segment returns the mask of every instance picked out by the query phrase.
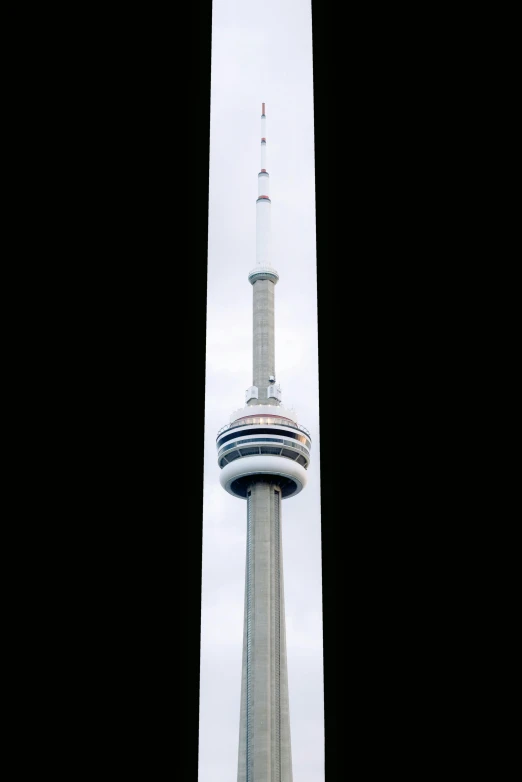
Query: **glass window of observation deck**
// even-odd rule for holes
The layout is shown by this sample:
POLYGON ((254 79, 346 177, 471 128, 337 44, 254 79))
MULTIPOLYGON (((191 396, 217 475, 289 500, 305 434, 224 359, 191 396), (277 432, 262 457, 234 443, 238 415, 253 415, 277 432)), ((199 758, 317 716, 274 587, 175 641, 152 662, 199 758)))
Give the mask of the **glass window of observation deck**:
POLYGON ((291 426, 295 428, 296 426, 295 422, 285 418, 281 417, 274 417, 270 416, 268 417, 250 417, 238 420, 235 424, 241 423, 242 425, 255 424, 261 424, 265 425, 269 424, 276 425, 282 425, 291 426))

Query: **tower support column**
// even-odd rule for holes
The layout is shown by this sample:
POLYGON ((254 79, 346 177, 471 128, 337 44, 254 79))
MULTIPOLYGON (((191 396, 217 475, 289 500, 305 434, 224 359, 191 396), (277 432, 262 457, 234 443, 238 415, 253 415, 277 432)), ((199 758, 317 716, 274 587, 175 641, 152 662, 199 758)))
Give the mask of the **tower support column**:
POLYGON ((275 376, 275 311, 274 307, 275 293, 275 284, 269 279, 259 279, 253 285, 253 385, 257 387, 259 396, 255 403, 260 404, 278 404, 276 399, 268 397, 268 388, 270 384, 270 376, 275 376))
POLYGON ((238 770, 238 782, 292 782, 288 689, 282 572, 281 493, 278 485, 270 480, 255 479, 250 487, 247 499, 247 549, 243 659, 238 770))

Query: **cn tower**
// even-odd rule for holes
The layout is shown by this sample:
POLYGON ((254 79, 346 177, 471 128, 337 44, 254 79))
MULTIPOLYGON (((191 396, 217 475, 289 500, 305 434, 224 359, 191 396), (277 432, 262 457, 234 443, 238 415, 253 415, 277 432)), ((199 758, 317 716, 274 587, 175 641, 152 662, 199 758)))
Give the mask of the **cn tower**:
POLYGON ((280 277, 270 263, 270 234, 271 200, 269 196, 269 175, 266 162, 266 116, 263 102, 261 118, 261 167, 258 176, 258 196, 256 204, 256 264, 247 277, 253 288, 253 380, 246 392, 245 406, 231 414, 230 422, 217 433, 217 445, 221 484, 228 493, 247 502, 247 537, 243 649, 239 739, 238 782, 292 782, 292 772, 282 556, 282 500, 295 496, 305 488, 310 457, 311 439, 308 430, 298 424, 295 412, 282 406, 280 385, 276 381, 274 320, 275 310, 275 287, 280 277))

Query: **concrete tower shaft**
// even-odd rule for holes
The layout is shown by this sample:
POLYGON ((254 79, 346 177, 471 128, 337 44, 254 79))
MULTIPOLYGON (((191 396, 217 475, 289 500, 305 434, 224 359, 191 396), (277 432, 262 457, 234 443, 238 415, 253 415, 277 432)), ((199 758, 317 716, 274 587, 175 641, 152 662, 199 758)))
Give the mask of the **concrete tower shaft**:
POLYGON ((249 485, 247 501, 247 545, 245 591, 245 609, 238 765, 238 782, 292 782, 290 727, 282 556, 281 514, 282 506, 281 490, 276 483, 257 479, 249 485))
POLYGON ((275 285, 270 279, 256 281, 253 286, 253 386, 258 388, 258 396, 257 403, 266 404, 278 404, 278 400, 274 398, 268 398, 268 390, 270 386, 270 377, 275 377, 275 314, 274 301, 275 285))

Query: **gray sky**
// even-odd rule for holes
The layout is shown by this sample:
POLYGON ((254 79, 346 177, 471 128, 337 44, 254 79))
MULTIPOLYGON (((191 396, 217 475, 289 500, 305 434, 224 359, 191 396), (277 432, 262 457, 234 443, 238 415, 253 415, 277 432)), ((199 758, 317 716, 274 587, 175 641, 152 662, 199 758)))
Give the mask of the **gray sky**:
POLYGON ((257 176, 260 166, 260 103, 266 102, 267 128, 267 169, 270 175, 272 227, 272 264, 281 276, 275 290, 276 377, 282 388, 282 404, 296 408, 299 421, 312 432, 312 450, 306 490, 283 503, 283 551, 293 772, 295 782, 324 782, 324 748, 318 387, 312 51, 311 9, 309 0, 213 0, 206 382, 199 759, 199 782, 231 782, 237 777, 246 543, 246 503, 227 494, 220 486, 215 444, 217 430, 229 421, 230 414, 245 404, 244 390, 252 384, 252 288, 246 277, 255 264, 257 176))

